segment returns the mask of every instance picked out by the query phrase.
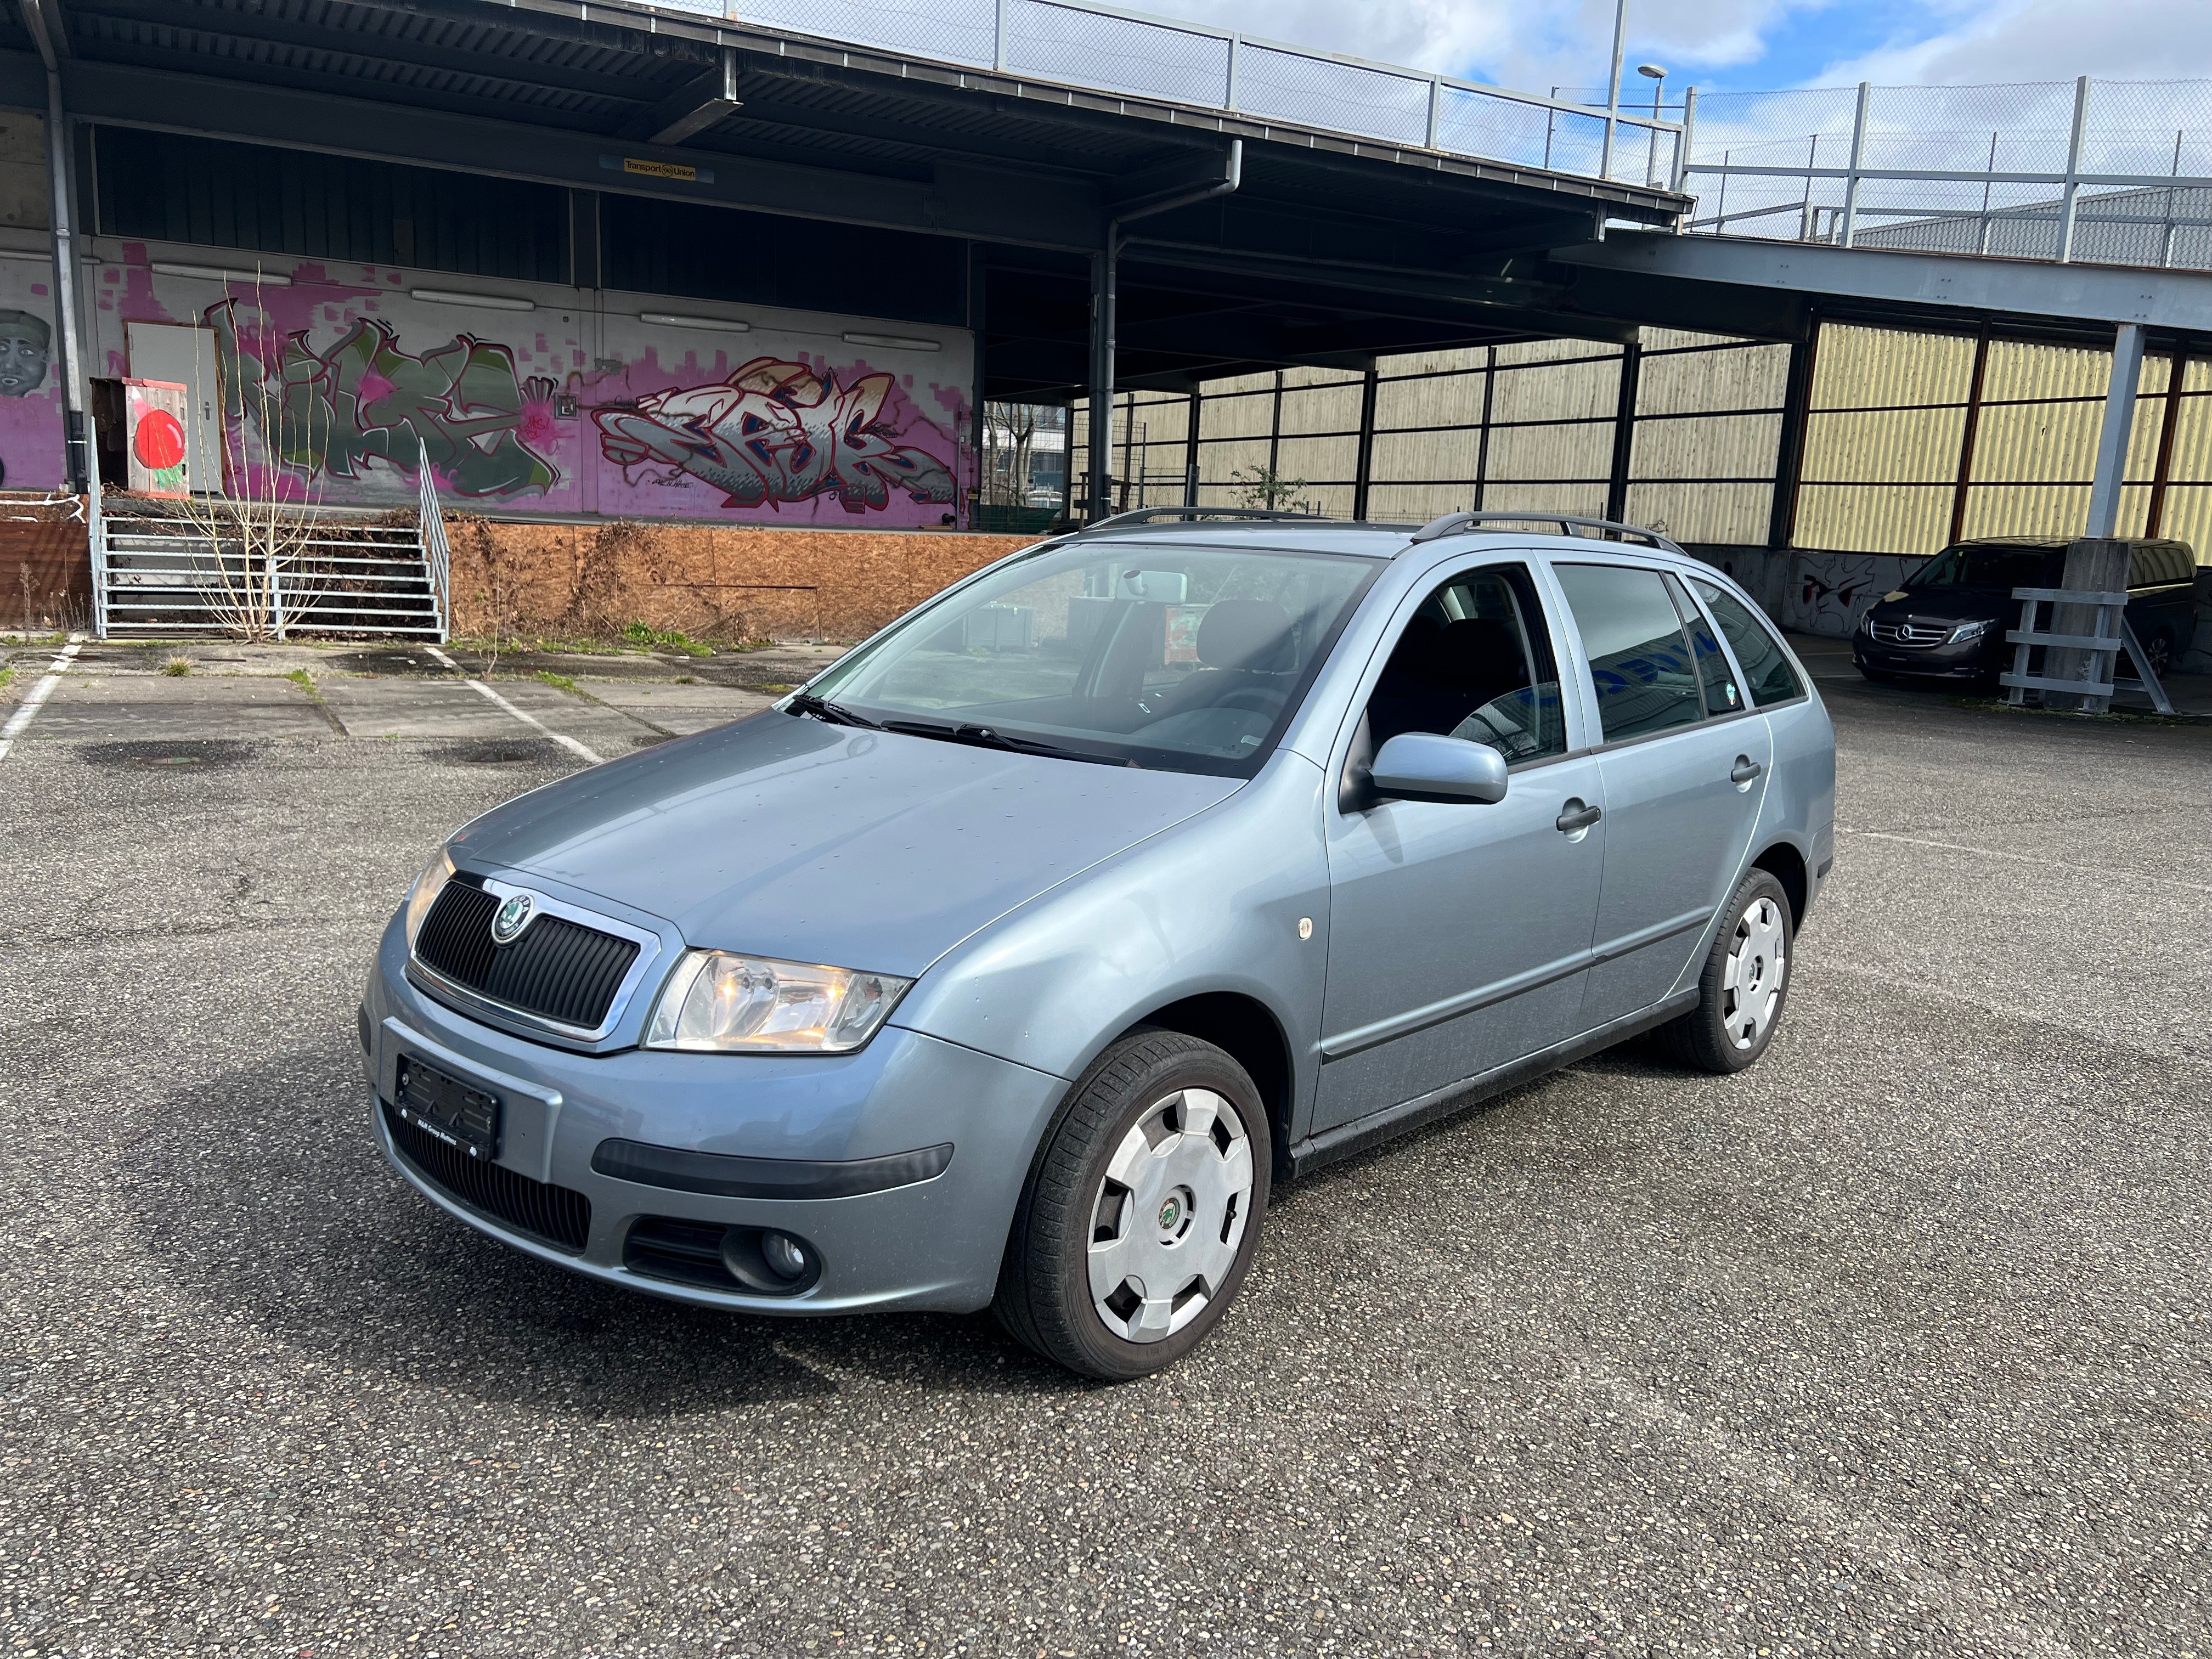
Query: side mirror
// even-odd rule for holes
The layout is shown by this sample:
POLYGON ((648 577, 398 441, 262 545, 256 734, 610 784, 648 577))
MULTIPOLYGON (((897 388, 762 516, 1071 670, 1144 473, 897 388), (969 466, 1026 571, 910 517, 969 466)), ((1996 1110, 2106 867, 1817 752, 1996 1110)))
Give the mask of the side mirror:
POLYGON ((1371 785, 1376 796, 1432 802, 1493 804, 1506 798, 1509 781, 1507 763, 1502 753, 1487 744, 1425 732, 1404 732, 1388 739, 1371 765, 1371 785))

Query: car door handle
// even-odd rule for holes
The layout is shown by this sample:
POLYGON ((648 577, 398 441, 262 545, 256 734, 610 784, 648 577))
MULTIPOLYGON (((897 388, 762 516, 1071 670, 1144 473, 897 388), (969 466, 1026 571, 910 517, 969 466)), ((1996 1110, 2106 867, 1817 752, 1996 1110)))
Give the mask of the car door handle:
POLYGON ((1747 784, 1759 775, 1763 769, 1762 764, 1745 756, 1739 756, 1729 775, 1732 782, 1738 785, 1747 784))
POLYGON ((1572 834, 1587 829, 1599 821, 1602 816, 1601 808, 1585 804, 1577 798, 1568 799, 1555 822, 1557 829, 1563 833, 1572 834))

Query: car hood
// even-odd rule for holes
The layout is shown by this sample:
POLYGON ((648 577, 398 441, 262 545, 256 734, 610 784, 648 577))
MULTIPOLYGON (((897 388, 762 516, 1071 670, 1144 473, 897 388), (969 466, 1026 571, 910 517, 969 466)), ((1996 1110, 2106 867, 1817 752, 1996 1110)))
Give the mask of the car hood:
POLYGON ((770 711, 696 737, 659 745, 526 795, 477 819, 453 839, 463 867, 538 876, 672 922, 690 945, 914 976, 966 936, 1071 876, 1217 803, 1242 786, 1237 779, 1088 763, 819 723, 770 711))
POLYGON ((1903 590, 1899 597, 1884 599, 1870 608, 1870 616, 1883 622, 1918 620, 1937 623, 1953 623, 1998 618, 2017 605, 2008 591, 1964 587, 1903 590))

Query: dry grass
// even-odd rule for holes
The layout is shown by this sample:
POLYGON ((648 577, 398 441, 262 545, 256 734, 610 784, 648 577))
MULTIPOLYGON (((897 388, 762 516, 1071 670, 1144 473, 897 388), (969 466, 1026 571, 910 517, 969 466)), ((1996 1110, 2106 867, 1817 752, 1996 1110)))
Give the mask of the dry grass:
POLYGON ((191 672, 192 664, 189 658, 180 653, 168 656, 162 663, 160 671, 164 675, 174 677, 186 676, 191 672))

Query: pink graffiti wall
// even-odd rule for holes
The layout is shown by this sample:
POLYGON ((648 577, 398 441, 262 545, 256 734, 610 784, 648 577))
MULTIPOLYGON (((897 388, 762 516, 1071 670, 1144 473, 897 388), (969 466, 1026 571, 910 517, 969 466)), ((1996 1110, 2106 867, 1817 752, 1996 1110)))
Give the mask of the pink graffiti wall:
POLYGON ((962 511, 975 461, 967 444, 975 354, 967 331, 731 306, 744 331, 643 321, 639 314, 683 302, 573 290, 359 266, 285 261, 289 284, 155 272, 151 264, 189 257, 119 243, 94 274, 99 353, 107 374, 129 374, 128 322, 179 323, 208 328, 221 374, 227 471, 296 500, 343 504, 411 501, 425 458, 446 499, 495 511, 881 527, 938 526, 962 511), (481 293, 533 302, 528 312, 468 307, 420 296, 422 289, 481 293), (876 330, 937 345, 854 346, 843 335, 876 330))
POLYGON ((52 266, 46 255, 27 258, 0 257, 0 487, 14 489, 46 489, 61 487, 64 477, 63 406, 54 345, 52 266))

